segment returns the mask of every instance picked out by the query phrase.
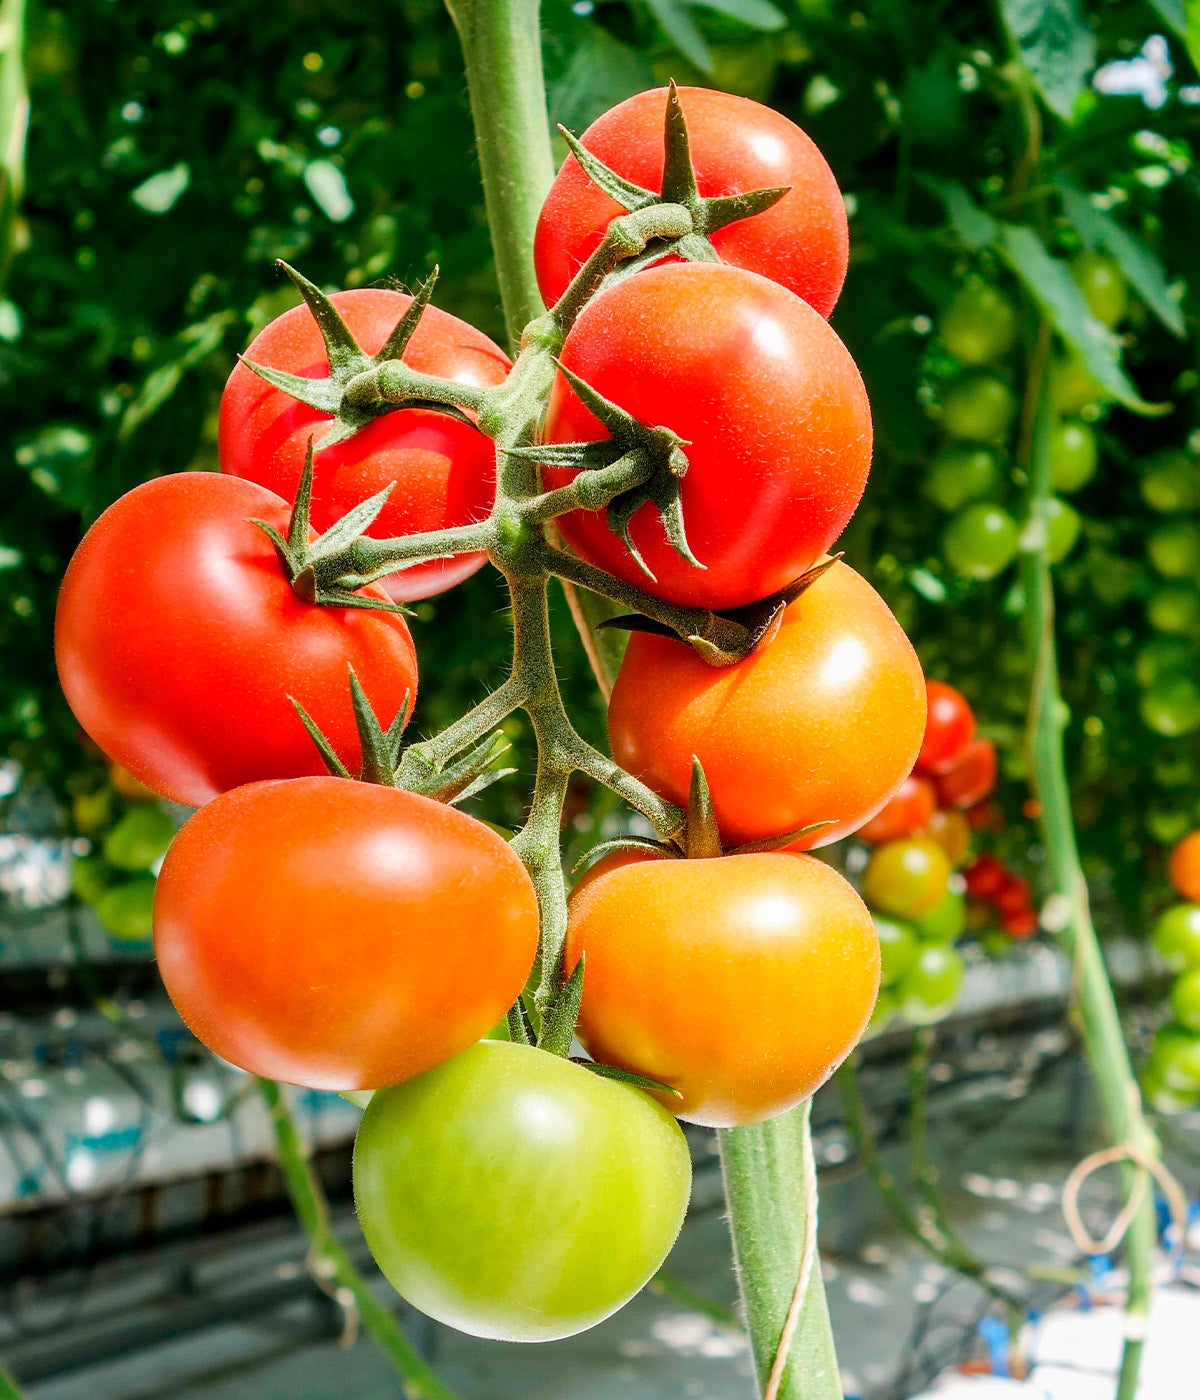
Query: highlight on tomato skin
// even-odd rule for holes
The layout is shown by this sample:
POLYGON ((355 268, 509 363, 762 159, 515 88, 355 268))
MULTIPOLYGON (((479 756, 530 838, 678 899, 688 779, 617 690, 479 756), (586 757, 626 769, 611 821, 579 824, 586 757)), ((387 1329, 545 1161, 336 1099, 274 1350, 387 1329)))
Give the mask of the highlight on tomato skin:
MULTIPOLYGON (((188 472, 152 479, 120 497, 93 524, 72 558, 60 591, 55 622, 55 655, 64 695, 82 727, 106 755, 157 794, 189 806, 199 806, 232 787, 259 780, 321 774, 326 770, 291 701, 303 704, 350 772, 360 769, 361 747, 351 705, 350 666, 384 726, 407 702, 410 715, 417 693, 417 656, 405 619, 396 613, 311 605, 296 595, 268 536, 251 522, 260 519, 286 535, 290 509, 283 499, 256 483, 208 472, 188 472)), ((384 592, 371 585, 363 594, 387 602, 384 592)))
POLYGON ((778 634, 742 662, 727 668, 710 667, 683 642, 639 632, 631 637, 612 693, 608 723, 612 751, 618 762, 662 796, 683 806, 687 800, 694 758, 699 758, 709 781, 719 830, 726 847, 759 841, 820 822, 831 822, 797 843, 797 848, 818 848, 855 831, 876 814, 909 777, 925 728, 925 683, 915 651, 883 600, 860 575, 839 561, 786 608, 778 634))
MULTIPOLYGON (((722 261, 778 281, 827 318, 842 287, 848 263, 849 237, 845 205, 834 175, 818 148, 800 128, 776 111, 744 97, 707 88, 681 87, 677 91, 688 129, 690 150, 699 194, 704 198, 787 186, 790 192, 771 209, 714 231, 712 243, 722 261)), ((553 304, 598 244, 610 220, 624 211, 589 179, 573 154, 561 166, 542 207, 535 234, 534 255, 538 284, 547 305, 553 304)), ((582 146, 622 177, 657 193, 662 187, 667 89, 657 88, 634 95, 601 115, 581 136, 582 146)))
POLYGON ((216 1054, 252 1074, 329 1091, 375 1089, 411 1078, 467 1048, 505 1015, 525 983, 538 947, 538 906, 531 880, 511 847, 486 825, 448 805, 393 788, 330 776, 249 784, 215 799, 192 817, 176 837, 163 863, 154 904, 155 953, 164 984, 183 1020, 216 1054))
POLYGON ((669 1084, 683 1097, 659 1096, 665 1107, 687 1121, 725 1128, 760 1121, 785 1111, 814 1093, 859 1041, 874 1006, 880 979, 880 944, 870 913, 849 882, 830 866, 811 856, 787 853, 733 855, 710 859, 662 859, 643 853, 618 852, 603 859, 577 884, 569 904, 566 968, 586 956, 578 1036, 594 1058, 669 1084))
POLYGON ((975 718, 972 708, 960 691, 945 682, 931 679, 927 681, 927 725, 916 766, 923 773, 935 775, 948 770, 962 757, 975 734, 975 718))
MULTIPOLYGON (((331 421, 328 416, 273 387, 240 360, 231 374, 221 399, 217 449, 222 471, 259 483, 293 502, 311 438, 315 440, 311 521, 320 534, 359 504, 391 485, 389 498, 366 533, 374 538, 390 538, 468 524, 486 518, 495 495, 495 454, 492 442, 472 425, 443 413, 417 408, 397 409, 378 417, 341 442, 322 450, 319 440, 331 421)), ((426 306, 401 359, 412 370, 470 385, 490 388, 505 380, 512 364, 503 350, 472 325, 433 306, 426 306)), ((329 376, 328 353, 311 309, 304 304, 289 309, 263 329, 245 351, 243 359, 314 379, 329 376)), ((329 298, 366 354, 377 354, 412 303, 412 296, 386 288, 361 288, 335 293, 329 298)), ((380 582, 389 596, 398 601, 413 601, 443 592, 478 571, 486 558, 476 552, 406 567, 380 582)))

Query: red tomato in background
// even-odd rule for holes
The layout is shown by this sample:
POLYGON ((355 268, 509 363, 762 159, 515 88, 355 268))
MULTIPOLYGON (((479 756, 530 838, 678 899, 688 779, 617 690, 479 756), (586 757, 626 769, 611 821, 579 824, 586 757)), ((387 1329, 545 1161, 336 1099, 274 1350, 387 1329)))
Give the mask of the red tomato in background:
MULTIPOLYGON (((634 276, 589 303, 565 341, 561 361, 588 384, 645 424, 667 426, 685 440, 689 468, 681 483, 681 499, 689 546, 704 568, 696 568, 676 553, 653 506, 644 505, 631 521, 631 535, 657 580, 649 580, 600 512, 576 511, 557 521, 569 545, 587 561, 672 603, 721 609, 743 605, 783 587, 809 568, 842 531, 858 503, 867 479, 871 448, 870 411, 861 377, 842 341, 812 309, 777 284, 732 267, 675 262, 634 276)), ((544 440, 554 443, 604 439, 608 433, 558 375, 547 411, 544 440)), ((547 487, 562 486, 575 474, 567 469, 542 469, 547 487)))
POLYGON ((876 815, 857 832, 859 838, 874 844, 886 843, 911 835, 927 825, 936 810, 936 798, 932 784, 926 779, 911 773, 894 795, 876 815))
POLYGON ((927 680, 928 711, 927 726, 916 766, 923 772, 936 774, 954 766, 974 736, 975 718, 970 705, 958 690, 944 682, 927 680))
POLYGON ((599 862, 571 894, 566 965, 571 968, 587 954, 578 1035, 594 1058, 658 1080, 680 1091, 682 1099, 660 1096, 666 1108, 687 1120, 714 1126, 737 1126, 779 1114, 815 1092, 859 1040, 875 1003, 880 974, 879 941, 869 912, 851 885, 828 865, 809 856, 779 853, 678 861, 622 851, 599 862))
POLYGON ((941 770, 934 780, 940 806, 964 810, 972 808, 990 794, 995 786, 997 771, 997 757, 994 745, 990 740, 976 739, 969 743, 951 767, 941 770))
MULTIPOLYGON (((222 471, 255 481, 291 502, 299 482, 310 437, 316 437, 311 522, 318 532, 326 530, 355 506, 395 482, 386 504, 366 534, 387 538, 463 525, 486 517, 495 496, 494 448, 489 439, 470 425, 435 411, 406 409, 389 412, 325 451, 318 442, 330 418, 273 387, 240 362, 229 378, 220 404, 219 454, 222 471)), ((427 307, 401 358, 412 370, 486 388, 502 382, 512 365, 502 350, 473 326, 433 307, 427 307)), ((305 304, 280 315, 255 338, 244 354, 251 361, 313 379, 329 376, 328 354, 316 322, 305 304)), ((335 293, 330 299, 366 354, 378 353, 413 299, 393 290, 370 288, 335 293)), ((392 598, 406 602, 443 591, 477 571, 485 557, 474 553, 412 566, 382 581, 392 598)))
POLYGON ((1020 940, 1031 938, 1037 931, 1039 922, 1037 913, 1028 907, 1008 913, 1002 914, 1000 921, 1002 931, 1012 938, 1020 940))
POLYGON ((646 633, 632 635, 612 693, 608 723, 613 752, 619 763, 661 795, 681 805, 687 801, 694 755, 700 759, 710 784, 718 826, 726 845, 737 846, 829 819, 834 823, 802 841, 805 848, 825 845, 855 831, 881 808, 909 775, 925 726, 925 690, 920 665, 909 641, 882 599, 858 574, 839 561, 786 608, 778 634, 743 661, 728 668, 711 668, 683 642, 646 633))
POLYGON ((968 894, 972 897, 983 901, 992 902, 1006 886, 1009 876, 1007 869, 996 857, 986 853, 979 856, 973 864, 964 871, 964 878, 968 894))
POLYGON ((104 752, 159 795, 196 807, 227 789, 256 780, 324 773, 324 764, 288 698, 293 695, 313 717, 352 773, 362 761, 347 672, 351 665, 385 727, 417 687, 417 665, 412 639, 401 615, 313 605, 295 595, 269 538, 249 521, 258 517, 286 533, 289 508, 278 496, 251 482, 199 471, 161 477, 135 488, 99 516, 71 560, 59 596, 54 642, 60 680, 75 717, 104 752))
MULTIPOLYGON (((788 186, 791 191, 769 210, 714 231, 711 240, 722 261, 766 276, 795 292, 823 316, 829 315, 842 287, 848 260, 848 225, 842 196, 830 168, 810 137, 779 113, 747 98, 703 88, 684 87, 677 90, 688 127, 690 149, 700 196, 713 197, 788 186)), ((590 180, 572 154, 561 167, 542 208, 535 236, 534 255, 539 287, 548 305, 552 305, 599 243, 609 222, 625 211, 590 180)), ((581 144, 618 174, 647 190, 661 191, 664 160, 663 132, 668 90, 661 88, 636 94, 605 113, 584 132, 581 144)))
POLYGON ((191 818, 173 842, 161 869, 154 907, 155 947, 160 973, 176 1007, 193 1032, 217 1054, 251 1073, 326 1090, 374 1089, 407 1080, 469 1047, 503 1017, 524 985, 537 948, 538 914, 533 884, 508 844, 483 823, 446 805, 392 788, 325 777, 247 785, 219 798, 191 818))

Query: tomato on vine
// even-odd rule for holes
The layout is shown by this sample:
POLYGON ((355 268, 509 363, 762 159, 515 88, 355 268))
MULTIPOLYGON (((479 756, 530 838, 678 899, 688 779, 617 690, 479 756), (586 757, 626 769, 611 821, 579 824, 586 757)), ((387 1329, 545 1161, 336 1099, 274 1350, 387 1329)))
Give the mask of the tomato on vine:
POLYGON ((943 1018, 955 1004, 961 990, 965 969, 961 954, 953 947, 939 943, 922 945, 914 963, 901 979, 896 989, 904 1017, 915 1025, 930 1024, 943 1018))
POLYGON ((375 1089, 417 1075, 466 1048, 502 1018, 523 987, 538 946, 538 908, 532 883, 512 848, 483 823, 442 803, 389 787, 328 776, 249 784, 217 798, 192 817, 175 839, 162 866, 154 908, 155 949, 164 984, 180 1014, 199 1039, 223 1058, 254 1074, 326 1090, 375 1089))
POLYGON ((1190 832, 1175 845, 1169 858, 1168 873, 1172 884, 1182 899, 1200 903, 1200 830, 1190 832))
POLYGON ((926 727, 916 765, 923 772, 934 774, 948 770, 961 758, 974 736, 975 718, 972 708, 960 691, 945 682, 930 679, 926 681, 927 699, 926 727))
POLYGON ((967 745, 953 765, 938 774, 934 780, 939 802, 942 807, 973 808, 991 793, 995 786, 997 770, 996 750, 991 740, 975 739, 967 745))
POLYGON ((988 443, 1005 436, 1016 412, 1016 397, 1006 381, 992 374, 977 374, 954 381, 944 392, 941 403, 943 428, 950 437, 971 442, 988 443))
POLYGON ((474 1336, 509 1341, 547 1341, 568 1337, 598 1323, 628 1301, 658 1270, 680 1231, 690 1195, 691 1167, 686 1139, 669 1113, 640 1090, 596 1075, 558 1056, 519 1044, 483 1041, 423 1075, 372 1096, 356 1136, 353 1170, 355 1202, 362 1231, 381 1270, 400 1294, 427 1315, 474 1336))
POLYGON ((1007 511, 993 504, 980 502, 966 508, 948 524, 943 537, 943 548, 948 562, 955 571, 964 577, 982 581, 990 580, 1006 569, 1016 556, 1019 545, 1019 533, 1015 523, 1007 511))
POLYGON ((932 911, 944 899, 952 871, 948 860, 942 848, 924 837, 893 842, 877 848, 870 858, 863 875, 863 895, 872 906, 900 919, 914 920, 932 911))
POLYGON ((880 844, 911 835, 927 825, 934 813, 936 806, 936 796, 932 783, 917 774, 910 774, 880 811, 857 832, 859 838, 873 844, 880 844))
MULTIPOLYGON (((99 517, 73 556, 61 589, 55 625, 55 650, 61 684, 77 720, 106 753, 158 794, 187 805, 200 806, 224 790, 259 779, 321 774, 324 766, 292 704, 292 696, 306 708, 348 768, 357 772, 361 754, 347 680, 351 666, 385 725, 416 694, 417 670, 413 642, 403 618, 393 613, 310 605, 297 596, 268 537, 250 521, 260 518, 286 534, 290 510, 282 499, 252 482, 198 471, 158 478, 129 491, 99 517)), ((383 591, 371 587, 363 593, 386 603, 383 591)))
POLYGON ((1005 355, 1016 343, 1019 327, 1016 311, 1011 301, 1002 291, 979 278, 973 278, 958 288, 938 319, 938 330, 947 349, 963 365, 977 367, 989 364, 1005 355))

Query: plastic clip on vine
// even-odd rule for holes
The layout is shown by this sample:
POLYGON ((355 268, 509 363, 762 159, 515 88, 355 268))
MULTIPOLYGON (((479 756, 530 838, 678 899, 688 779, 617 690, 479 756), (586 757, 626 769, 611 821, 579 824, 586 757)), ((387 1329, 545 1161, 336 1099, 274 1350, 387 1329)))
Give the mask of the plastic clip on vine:
MULTIPOLYGON (((926 689, 912 647, 874 590, 826 552, 858 505, 870 455, 870 415, 857 369, 825 319, 795 292, 797 246, 821 252, 822 309, 835 299, 845 267, 845 223, 837 188, 811 142, 781 117, 740 98, 674 88, 656 95, 666 137, 639 124, 645 95, 601 119, 624 136, 601 165, 585 134, 573 157, 605 200, 547 199, 542 218, 568 220, 579 264, 551 309, 528 319, 514 365, 473 330, 428 308, 432 279, 412 298, 393 292, 324 293, 288 268, 305 304, 268 327, 233 374, 221 410, 222 475, 152 480, 116 503, 89 532, 64 579, 55 637, 63 685, 80 721, 106 751, 157 792, 201 807, 167 851, 154 904, 156 950, 166 986, 191 1028, 225 1058, 260 1076, 343 1092, 373 1090, 355 1146, 355 1191, 366 1239, 397 1290, 432 1316, 480 1336, 535 1340, 571 1335, 621 1307, 657 1270, 681 1226, 691 1173, 685 1140, 672 1114, 719 1127, 743 1304, 765 1395, 823 1400, 841 1393, 815 1253, 815 1188, 806 1101, 859 1040, 879 989, 879 943, 863 901, 832 868, 804 853, 866 823, 905 781, 923 741, 926 689), (491 560, 511 593, 514 664, 503 684, 437 736, 403 747, 418 674, 400 599, 450 586, 456 574, 428 569, 465 556, 491 560), (634 636, 615 688, 610 728, 619 763, 583 740, 563 704, 552 653, 547 590, 552 575, 617 603, 634 636), (575 773, 609 789, 642 815, 658 838, 607 852, 569 898, 559 849, 567 784, 575 773), (538 745, 529 818, 511 844, 454 806, 499 776, 497 725, 524 710, 538 745), (727 131, 730 119, 782 129, 776 178, 729 197, 727 131), (456 499, 445 483, 477 471, 489 438, 497 463, 490 509, 456 499), (376 536, 394 499, 431 525, 376 536), (577 1032, 594 1059, 568 1059, 577 1032), (503 1018, 508 1042, 481 1038, 503 1018)), ((527 186, 494 199, 496 133, 521 126, 511 110, 479 137, 490 208, 517 218, 494 229, 509 310, 529 310, 527 186)), ((536 53, 513 12, 484 9, 459 22, 468 56, 536 53)), ((527 100, 534 71, 470 78, 481 124, 491 100, 527 100)))

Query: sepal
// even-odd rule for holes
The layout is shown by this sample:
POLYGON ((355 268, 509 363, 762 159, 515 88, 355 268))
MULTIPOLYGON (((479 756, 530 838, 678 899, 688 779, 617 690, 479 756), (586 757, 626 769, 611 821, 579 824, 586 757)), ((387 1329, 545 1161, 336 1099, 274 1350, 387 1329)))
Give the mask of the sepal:
POLYGON ((581 955, 576 966, 546 1011, 537 1043, 539 1048, 567 1058, 574 1035, 583 993, 586 955, 581 955))
POLYGON ((649 1077, 581 1057, 571 1057, 571 1062, 601 1077, 630 1085, 648 1092, 666 1093, 678 1098, 683 1098, 682 1093, 674 1087, 649 1077))

